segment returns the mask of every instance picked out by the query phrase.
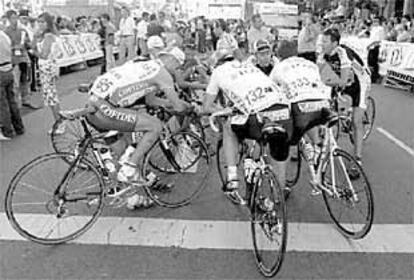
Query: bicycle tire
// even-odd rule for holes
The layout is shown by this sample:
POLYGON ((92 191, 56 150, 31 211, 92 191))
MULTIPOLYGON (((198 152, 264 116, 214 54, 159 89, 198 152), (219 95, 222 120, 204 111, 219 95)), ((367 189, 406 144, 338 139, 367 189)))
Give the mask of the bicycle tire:
POLYGON ((293 160, 290 156, 289 161, 287 166, 286 175, 286 186, 290 188, 296 185, 300 177, 302 157, 301 158, 301 153, 300 149, 299 144, 298 144, 293 147, 296 149, 297 153, 297 159, 293 160))
MULTIPOLYGON (((85 132, 83 127, 79 119, 72 120, 66 119, 58 119, 54 124, 52 128, 52 132, 50 136, 51 143, 53 148, 56 153, 76 153, 77 146, 82 140, 85 136, 85 132), (58 135, 56 132, 60 126, 64 125, 64 133, 58 135)), ((88 150, 86 158, 93 163, 97 164, 96 160, 93 154, 91 149, 88 150)), ((89 127, 93 133, 97 132, 95 130, 89 127)), ((68 165, 72 162, 67 161, 68 165)))
POLYGON ((195 182, 197 186, 194 191, 182 198, 173 200, 176 187, 171 190, 171 200, 164 197, 168 197, 168 193, 164 193, 157 189, 157 183, 155 186, 145 187, 146 192, 159 206, 170 208, 176 208, 184 206, 188 204, 199 195, 204 188, 211 170, 211 160, 205 142, 192 132, 184 131, 180 131, 175 133, 174 133, 166 139, 160 139, 156 142, 145 156, 142 172, 145 176, 155 171, 159 172, 159 176, 166 176, 165 181, 170 182, 174 180, 168 177, 174 175, 185 176, 186 173, 189 175, 185 178, 189 178, 187 182, 193 182, 194 178, 190 177, 190 174, 201 174, 200 170, 199 169, 200 165, 207 168, 204 175, 202 174, 202 178, 198 178, 195 182), (180 139, 185 139, 187 147, 192 149, 190 150, 195 153, 195 149, 199 149, 198 153, 194 159, 193 159, 185 165, 177 162, 176 156, 181 152, 177 152, 169 158, 163 148, 163 141, 169 141, 168 147, 171 148, 171 143, 175 143, 178 151, 181 144, 183 143, 179 143, 180 139), (166 159, 169 166, 164 168, 154 162, 154 157, 159 156, 160 155, 165 159, 166 159), (190 171, 190 169, 196 167, 197 171, 196 172, 190 171), (156 149, 158 148, 162 149, 159 151, 156 149))
POLYGON ((364 125, 364 135, 363 139, 366 140, 367 140, 373 129, 374 124, 375 120, 376 112, 376 106, 375 99, 372 97, 370 95, 367 99, 367 109, 364 113, 364 120, 367 124, 368 125, 364 125), (370 112, 369 108, 372 108, 372 111, 370 112))
MULTIPOLYGON (((95 192, 98 204, 95 211, 88 222, 84 226, 68 235, 58 238, 46 238, 37 236, 21 225, 13 207, 13 198, 17 187, 21 179, 33 169, 48 161, 50 159, 56 159, 64 161, 65 167, 67 160, 63 157, 69 157, 74 158, 73 154, 67 153, 50 153, 37 157, 25 165, 15 174, 10 183, 6 192, 5 205, 6 214, 9 221, 13 228, 23 237, 36 243, 44 245, 55 245, 64 243, 75 239, 87 231, 96 221, 99 217, 103 209, 104 205, 103 199, 104 197, 104 183, 98 170, 92 163, 85 158, 82 158, 80 164, 84 166, 88 166, 87 170, 82 168, 76 169, 84 172, 91 172, 96 176, 97 180, 98 192, 95 192)), ((68 177, 74 171, 74 165, 69 167, 71 169, 64 173, 69 172, 68 177)), ((53 201, 49 200, 45 205, 47 210, 51 211, 47 208, 55 205, 47 205, 53 201)), ((18 216, 25 216, 24 212, 18 216)), ((33 217, 33 213, 27 212, 29 214, 33 217)), ((66 219, 69 217, 62 217, 62 219, 66 219)), ((51 166, 56 166, 56 164, 51 166)))
MULTIPOLYGON (((262 275, 269 278, 274 276, 280 271, 286 251, 287 243, 288 226, 287 219, 287 211, 283 192, 273 171, 269 168, 267 168, 264 173, 260 173, 260 177, 256 184, 254 184, 253 192, 250 203, 251 207, 251 228, 255 259, 257 267, 262 275), (262 253, 258 245, 260 238, 256 232, 256 228, 258 227, 260 231, 265 231, 265 222, 258 222, 256 219, 256 215, 262 214, 274 220, 276 216, 278 231, 281 241, 276 253, 275 257, 270 265, 265 264, 264 257, 264 252, 262 253), (269 212, 261 213, 263 212, 259 207, 257 203, 259 199, 259 190, 263 191, 262 183, 265 175, 269 176, 270 182, 274 182, 269 186, 271 187, 270 191, 275 196, 271 199, 274 204, 279 206, 273 207, 278 209, 278 214, 273 209, 270 214, 269 212), (282 228, 280 229, 280 224, 282 228)), ((265 232, 266 238, 269 238, 269 233, 265 232)), ((266 252, 271 250, 262 250, 266 252)))
MULTIPOLYGON (((364 112, 363 119, 363 140, 366 141, 371 133, 373 129, 375 118, 376 112, 375 101, 370 95, 367 99, 367 108, 364 112)), ((353 135, 352 130, 350 130, 349 135, 351 143, 354 144, 354 139, 353 135)))
MULTIPOLYGON (((372 190, 367 177, 363 169, 351 155, 345 151, 340 149, 335 149, 333 152, 334 164, 335 166, 335 158, 343 158, 343 160, 337 160, 342 168, 333 168, 344 171, 343 168, 352 167, 356 168, 360 178, 364 181, 364 186, 363 191, 365 192, 367 199, 367 213, 363 220, 363 225, 362 229, 356 231, 347 229, 346 227, 347 223, 342 223, 338 220, 343 217, 342 214, 338 218, 333 211, 333 205, 330 204, 330 199, 333 198, 323 191, 323 196, 327 210, 329 215, 340 232, 345 236, 352 239, 360 239, 366 236, 369 232, 372 226, 374 217, 374 203, 372 190), (343 162, 347 160, 347 165, 343 162)), ((342 196, 340 199, 345 199, 347 204, 350 203, 354 203, 352 195, 352 191, 348 190, 349 186, 339 190, 342 196)), ((322 181, 325 186, 328 184, 327 177, 327 171, 331 164, 330 158, 328 157, 323 166, 322 181)), ((348 182, 349 177, 347 169, 346 172, 345 178, 348 182)), ((340 176, 336 176, 337 179, 340 176)), ((337 197, 332 199, 338 199, 337 197)))

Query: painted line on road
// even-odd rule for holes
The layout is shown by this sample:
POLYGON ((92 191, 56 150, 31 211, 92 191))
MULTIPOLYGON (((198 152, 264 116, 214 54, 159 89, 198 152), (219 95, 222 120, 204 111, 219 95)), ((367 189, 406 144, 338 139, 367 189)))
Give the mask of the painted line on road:
POLYGON ((377 127, 377 130, 398 146, 409 154, 414 157, 414 150, 407 145, 405 143, 394 136, 389 132, 386 130, 380 127, 377 127))
MULTIPOLYGON (((230 221, 186 220, 143 218, 100 217, 94 226, 86 233, 72 243, 81 244, 161 247, 175 247, 187 249, 248 250, 252 250, 250 223, 246 221, 230 221)), ((344 238, 331 224, 311 223, 289 223, 288 230, 288 251, 307 252, 335 252, 358 253, 403 253, 414 254, 414 224, 381 224, 374 225, 367 237, 362 240, 355 241, 344 238)), ((41 214, 18 214, 17 219, 22 223, 29 226, 52 225, 51 215, 41 214)), ((5 214, 3 212, 0 216, 0 240, 24 240, 10 225, 5 214)), ((77 216, 76 219, 78 223, 85 217, 77 216)), ((50 228, 45 228, 43 232, 49 232, 50 228)), ((66 218, 66 225, 71 218, 66 218)))

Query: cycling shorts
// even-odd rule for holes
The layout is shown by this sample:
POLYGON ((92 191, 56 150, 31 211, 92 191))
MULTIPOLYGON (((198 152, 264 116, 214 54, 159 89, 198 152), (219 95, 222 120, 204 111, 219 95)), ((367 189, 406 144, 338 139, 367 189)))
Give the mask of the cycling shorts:
POLYGON ((289 140, 292 135, 293 129, 293 121, 292 121, 288 105, 283 105, 277 104, 263 111, 253 115, 250 115, 246 123, 242 125, 231 125, 232 129, 240 140, 249 139, 260 140, 262 136, 262 130, 265 124, 269 122, 274 122, 282 126, 286 130, 287 134, 287 138, 283 141, 279 141, 276 143, 269 143, 273 149, 272 155, 276 161, 283 161, 287 159, 289 155, 289 140))
POLYGON ((105 100, 99 99, 94 103, 98 110, 94 113, 87 116, 87 120, 95 127, 99 130, 116 130, 122 132, 132 132, 136 130, 136 126, 139 119, 140 113, 137 111, 132 109, 122 108, 114 106, 105 100))
POLYGON ((345 94, 351 97, 352 99, 352 107, 358 107, 364 109, 366 109, 366 100, 367 96, 366 95, 366 91, 365 91, 361 89, 361 84, 357 76, 355 75, 353 83, 345 88, 343 92, 343 94, 345 94))
POLYGON ((318 100, 307 100, 293 103, 291 108, 293 123, 293 136, 291 137, 290 144, 292 145, 296 145, 306 132, 312 128, 318 125, 325 124, 327 115, 327 110, 330 106, 329 100, 318 100))

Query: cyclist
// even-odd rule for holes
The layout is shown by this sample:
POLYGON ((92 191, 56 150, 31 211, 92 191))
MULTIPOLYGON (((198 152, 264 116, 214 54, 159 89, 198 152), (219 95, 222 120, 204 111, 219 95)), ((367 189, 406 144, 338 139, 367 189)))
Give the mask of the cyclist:
POLYGON ((248 58, 248 61, 252 63, 264 73, 269 76, 274 66, 275 65, 279 62, 278 58, 276 56, 272 55, 271 45, 270 44, 267 40, 261 39, 256 41, 253 45, 253 55, 248 58))
MULTIPOLYGON (((262 129, 268 129, 273 131, 270 141, 270 153, 277 162, 276 167, 282 171, 276 174, 285 174, 286 160, 289 153, 288 139, 291 133, 292 123, 288 102, 281 90, 271 79, 250 63, 242 62, 234 58, 233 51, 221 50, 216 53, 217 65, 212 74, 206 93, 206 97, 203 109, 204 113, 211 114, 223 110, 213 103, 220 91, 225 95, 224 107, 234 109, 239 114, 227 119, 223 125, 223 146, 225 154, 225 160, 228 167, 227 182, 223 187, 224 194, 233 202, 239 204, 247 204, 238 192, 239 184, 237 169, 237 155, 240 140, 249 139, 259 139, 262 135, 262 129)), ((283 175, 279 179, 283 187, 285 179, 283 175)))
POLYGON ((172 50, 158 54, 158 58, 149 61, 129 62, 115 68, 96 79, 90 91, 90 97, 86 108, 74 114, 83 114, 88 113, 87 118, 90 123, 99 129, 110 130, 117 130, 123 132, 144 132, 142 139, 130 158, 123 164, 118 172, 117 179, 122 182, 141 184, 147 183, 140 171, 140 166, 145 154, 157 139, 162 129, 162 125, 160 120, 148 114, 145 110, 138 111, 130 107, 139 104, 143 104, 168 108, 183 112, 189 105, 185 102, 180 100, 174 86, 172 74, 184 61, 185 55, 177 47, 172 50), (167 99, 160 98, 155 95, 162 90, 167 99))
MULTIPOLYGON (((278 57, 281 61, 273 69, 270 75, 271 79, 280 86, 291 104, 291 109, 294 129, 290 144, 297 144, 306 132, 313 146, 309 144, 303 150, 308 154, 304 154, 308 160, 313 160, 315 152, 320 152, 321 138, 320 140, 317 125, 322 123, 326 119, 328 111, 331 88, 325 85, 322 80, 320 75, 318 66, 313 62, 297 56, 297 49, 292 42, 284 40, 278 43, 277 50, 278 57)), ((321 192, 311 183, 314 188, 312 194, 318 194, 321 192)), ((285 193, 289 193, 290 189, 285 187, 285 193)))
POLYGON ((343 93, 350 96, 352 99, 353 114, 352 119, 355 143, 354 148, 354 155, 359 164, 361 164, 362 157, 363 135, 363 115, 367 107, 366 103, 366 99, 370 89, 371 82, 369 72, 360 58, 348 48, 339 45, 341 37, 339 31, 336 29, 328 29, 323 33, 322 42, 322 55, 318 60, 318 64, 322 70, 325 67, 329 66, 338 78, 325 82, 329 86, 343 88, 343 93))

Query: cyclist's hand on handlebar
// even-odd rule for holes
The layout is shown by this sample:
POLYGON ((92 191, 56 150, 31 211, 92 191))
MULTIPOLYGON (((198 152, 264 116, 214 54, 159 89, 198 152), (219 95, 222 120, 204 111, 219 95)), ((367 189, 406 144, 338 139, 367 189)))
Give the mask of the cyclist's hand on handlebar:
POLYGON ((77 117, 74 111, 67 110, 65 111, 59 111, 59 116, 64 119, 72 120, 76 118, 77 117))

